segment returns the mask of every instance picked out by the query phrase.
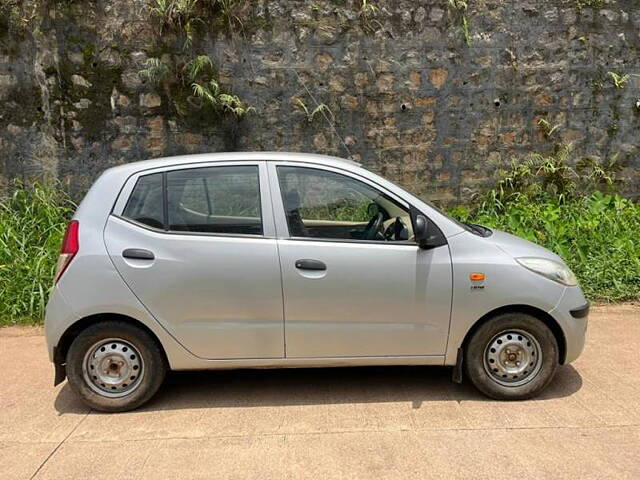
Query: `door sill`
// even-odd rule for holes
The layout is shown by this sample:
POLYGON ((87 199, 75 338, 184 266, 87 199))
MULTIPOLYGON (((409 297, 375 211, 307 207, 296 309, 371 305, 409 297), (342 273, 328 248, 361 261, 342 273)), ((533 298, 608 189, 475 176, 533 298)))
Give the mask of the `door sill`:
POLYGON ((359 357, 308 357, 256 359, 235 359, 213 360, 195 359, 191 362, 174 367, 175 370, 219 369, 264 368, 310 368, 364 366, 391 366, 414 365, 435 365, 440 366, 444 365, 445 355, 430 355, 428 356, 381 356, 359 357))

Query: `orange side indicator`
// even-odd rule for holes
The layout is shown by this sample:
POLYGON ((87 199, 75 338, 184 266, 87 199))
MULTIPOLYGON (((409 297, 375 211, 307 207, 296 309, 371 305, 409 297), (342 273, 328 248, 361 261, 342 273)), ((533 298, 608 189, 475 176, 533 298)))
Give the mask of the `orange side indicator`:
POLYGON ((469 276, 470 280, 473 281, 481 281, 485 279, 485 274, 483 273, 471 273, 469 276))

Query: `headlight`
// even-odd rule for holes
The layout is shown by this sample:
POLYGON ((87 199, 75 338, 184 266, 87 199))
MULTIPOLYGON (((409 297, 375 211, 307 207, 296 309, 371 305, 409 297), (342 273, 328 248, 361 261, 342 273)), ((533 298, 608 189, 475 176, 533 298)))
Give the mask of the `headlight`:
POLYGON ((565 265, 559 262, 549 259, 534 257, 522 257, 515 260, 524 267, 549 279, 567 286, 577 286, 577 279, 571 270, 565 265))

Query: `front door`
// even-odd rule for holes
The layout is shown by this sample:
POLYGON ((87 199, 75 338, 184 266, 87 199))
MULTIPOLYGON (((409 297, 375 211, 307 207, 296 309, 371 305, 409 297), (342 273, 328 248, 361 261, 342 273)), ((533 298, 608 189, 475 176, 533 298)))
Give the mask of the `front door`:
POLYGON ((264 162, 239 163, 194 168, 183 167, 165 172, 146 173, 130 180, 136 184, 121 210, 109 218, 105 233, 107 249, 116 267, 131 290, 159 322, 194 355, 209 359, 280 358, 284 356, 284 331, 280 269, 264 162))
POLYGON ((408 204, 362 178, 328 167, 311 167, 287 163, 268 165, 276 214, 282 217, 278 225, 286 225, 286 236, 278 241, 281 264, 284 296, 286 351, 287 357, 358 357, 440 355, 445 353, 448 332, 452 290, 451 262, 447 245, 427 250, 420 249, 414 242, 408 204))

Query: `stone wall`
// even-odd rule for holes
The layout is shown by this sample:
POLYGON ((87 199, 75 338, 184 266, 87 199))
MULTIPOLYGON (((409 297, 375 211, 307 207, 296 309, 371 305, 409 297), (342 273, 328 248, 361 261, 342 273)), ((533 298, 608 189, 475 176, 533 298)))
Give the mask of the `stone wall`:
POLYGON ((473 193, 495 180, 496 169, 531 152, 547 152, 558 142, 574 144, 575 159, 589 155, 623 162, 626 193, 636 196, 640 191, 640 78, 633 75, 616 87, 613 75, 640 74, 640 3, 636 0, 604 0, 602 6, 578 8, 579 0, 470 0, 466 15, 471 31, 470 45, 464 39, 461 14, 445 0, 369 0, 378 10, 365 18, 360 12, 361 1, 293 0, 237 1, 231 19, 204 18, 191 45, 185 48, 181 34, 164 27, 148 10, 149 0, 26 0, 21 12, 0 18, 0 181, 5 187, 11 178, 57 177, 78 198, 103 168, 140 159, 186 153, 243 150, 275 150, 317 152, 352 158, 425 197, 445 202, 469 201, 473 193), (179 114, 168 90, 139 76, 149 56, 174 60, 193 54, 208 54, 215 62, 221 83, 256 109, 243 118, 203 110, 179 114), (330 110, 308 119, 297 98, 311 110, 323 102, 330 110), (548 139, 536 123, 541 117, 558 127, 548 139))

